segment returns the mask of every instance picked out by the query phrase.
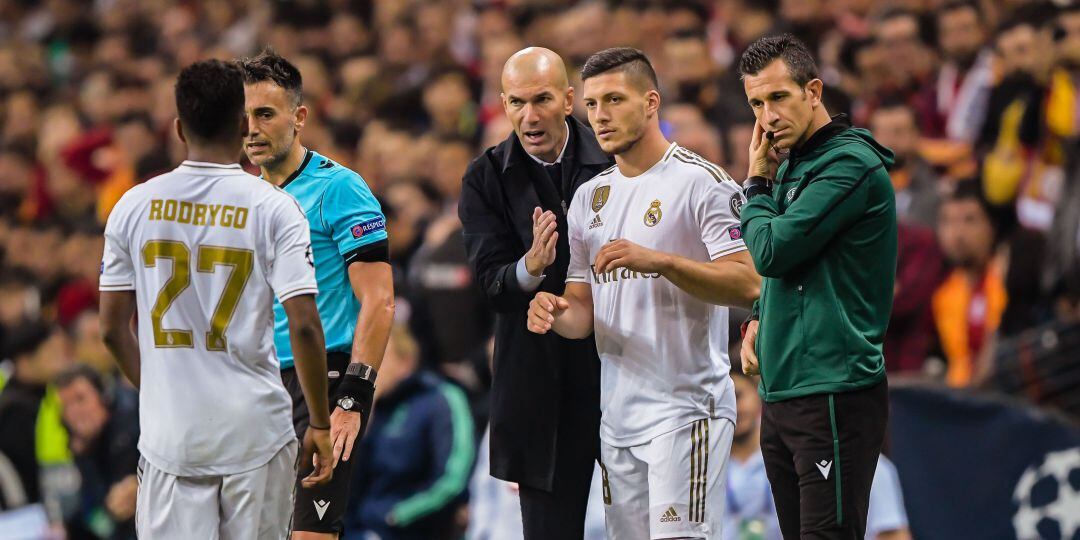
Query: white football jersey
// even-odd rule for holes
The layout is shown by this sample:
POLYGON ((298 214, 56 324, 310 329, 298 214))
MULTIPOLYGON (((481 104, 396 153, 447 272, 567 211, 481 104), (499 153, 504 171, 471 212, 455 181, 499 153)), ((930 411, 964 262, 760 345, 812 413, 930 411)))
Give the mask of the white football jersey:
POLYGON ((129 190, 116 205, 107 222, 100 282, 100 291, 135 291, 137 299, 138 338, 141 356, 140 426, 139 452, 156 467, 173 475, 190 476, 235 474, 263 466, 295 435, 291 419, 291 398, 282 384, 273 342, 273 300, 317 293, 306 217, 293 197, 267 182, 244 172, 239 166, 187 161, 176 169, 129 190))
POLYGON ((611 240, 625 239, 645 247, 699 261, 709 261, 744 250, 738 214, 744 199, 737 184, 719 167, 673 143, 660 162, 636 177, 626 177, 614 166, 579 187, 568 213, 571 260, 566 281, 590 283, 593 298, 595 340, 602 363, 601 379, 602 439, 611 446, 635 446, 697 420, 709 417, 735 420, 735 401, 728 356, 728 308, 703 302, 657 274, 641 274, 624 268, 598 275, 593 264, 600 249, 611 240))

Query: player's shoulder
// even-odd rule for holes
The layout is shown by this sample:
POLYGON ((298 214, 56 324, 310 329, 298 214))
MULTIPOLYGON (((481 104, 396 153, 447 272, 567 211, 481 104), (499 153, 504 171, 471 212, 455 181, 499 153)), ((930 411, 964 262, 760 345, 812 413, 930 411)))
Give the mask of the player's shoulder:
POLYGON ((677 145, 674 150, 668 158, 670 165, 681 173, 676 176, 690 181, 707 185, 714 184, 738 189, 738 184, 722 167, 709 161, 693 151, 677 145))

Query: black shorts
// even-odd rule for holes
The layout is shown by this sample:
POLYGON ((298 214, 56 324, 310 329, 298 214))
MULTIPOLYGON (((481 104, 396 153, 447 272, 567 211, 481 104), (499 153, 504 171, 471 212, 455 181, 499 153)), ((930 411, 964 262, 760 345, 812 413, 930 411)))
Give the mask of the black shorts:
POLYGON ((888 415, 888 385, 884 381, 869 388, 837 394, 818 394, 764 404, 762 413, 761 448, 776 507, 782 533, 785 538, 840 539, 861 540, 865 533, 870 489, 885 434, 888 415))
MULTIPOLYGON (((349 461, 339 461, 330 483, 309 489, 302 486, 300 480, 309 475, 312 469, 312 463, 299 463, 294 490, 295 494, 292 530, 300 531, 342 534, 344 527, 344 518, 350 489, 352 466, 358 458, 360 444, 357 440, 349 461)), ((309 414, 300 383, 294 367, 281 370, 282 382, 292 398, 294 430, 301 442, 309 424, 309 414)), ((333 400, 350 361, 349 353, 327 353, 328 379, 327 383, 330 411, 337 407, 333 400)))

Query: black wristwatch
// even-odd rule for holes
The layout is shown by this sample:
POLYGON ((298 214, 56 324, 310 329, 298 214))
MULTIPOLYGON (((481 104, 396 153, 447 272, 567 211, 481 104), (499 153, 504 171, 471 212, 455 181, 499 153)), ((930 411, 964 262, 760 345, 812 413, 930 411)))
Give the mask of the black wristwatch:
POLYGON ((353 362, 348 365, 346 372, 338 389, 338 395, 337 406, 346 411, 359 412, 364 415, 365 419, 371 408, 377 373, 375 369, 363 363, 353 362))
POLYGON ((772 192, 772 180, 763 176, 752 176, 743 181, 743 191, 746 198, 748 200, 757 195, 770 195, 772 192))

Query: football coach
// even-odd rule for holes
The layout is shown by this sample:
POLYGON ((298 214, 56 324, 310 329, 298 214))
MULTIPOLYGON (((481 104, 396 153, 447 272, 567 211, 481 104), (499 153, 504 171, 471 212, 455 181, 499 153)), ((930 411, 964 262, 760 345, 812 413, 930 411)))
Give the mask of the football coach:
POLYGON ((503 106, 515 133, 474 160, 465 173, 459 207, 468 257, 475 279, 497 312, 490 413, 491 475, 519 484, 525 539, 582 539, 589 488, 599 449, 600 397, 600 366, 593 338, 569 340, 552 333, 540 335, 529 332, 525 323, 529 303, 538 290, 562 295, 570 257, 567 236, 566 211, 578 186, 613 165, 587 126, 571 116, 573 93, 562 58, 548 49, 527 48, 514 54, 506 63, 501 77, 503 106))

